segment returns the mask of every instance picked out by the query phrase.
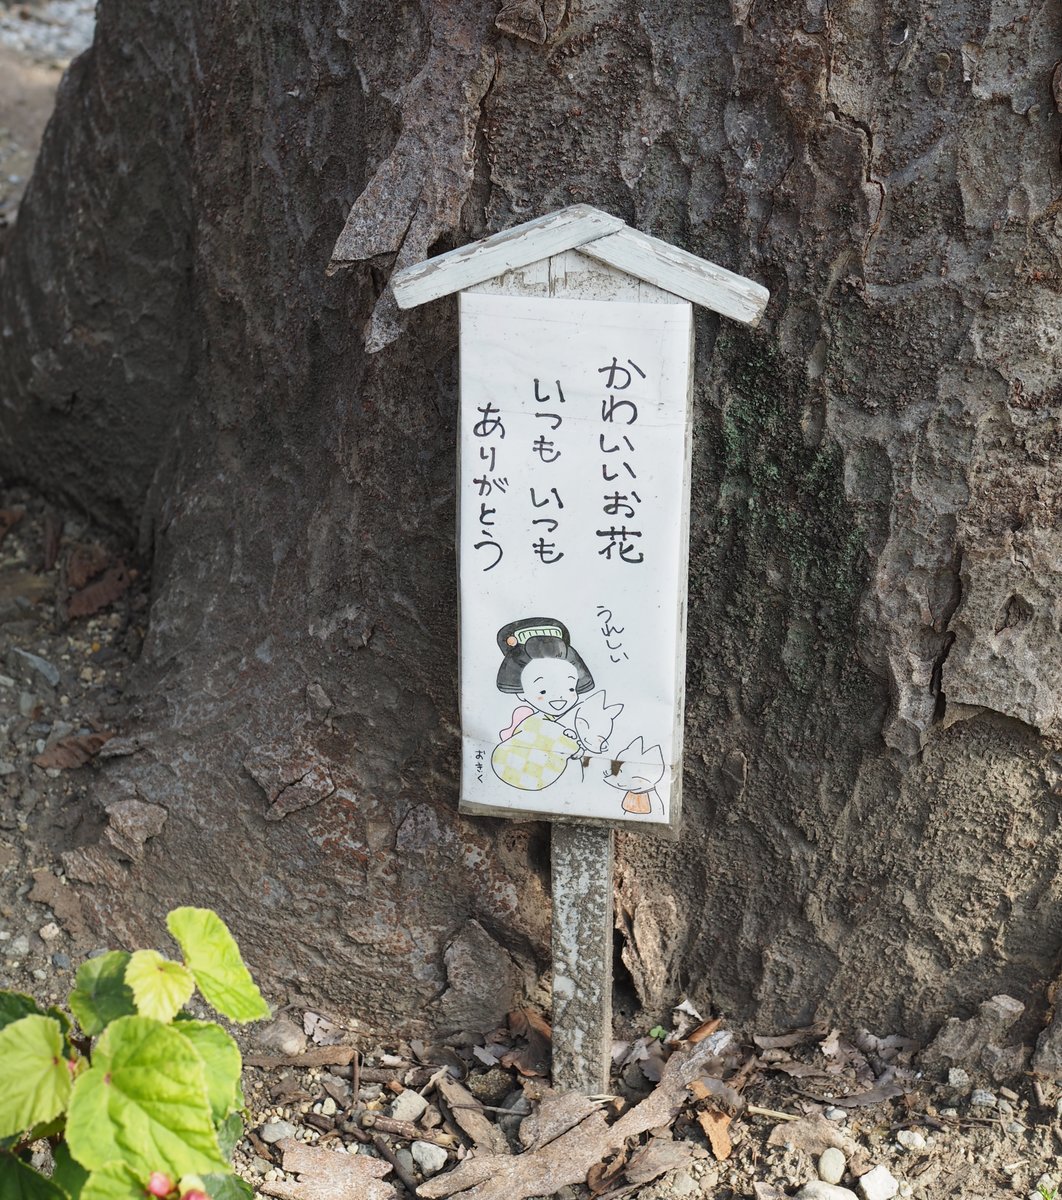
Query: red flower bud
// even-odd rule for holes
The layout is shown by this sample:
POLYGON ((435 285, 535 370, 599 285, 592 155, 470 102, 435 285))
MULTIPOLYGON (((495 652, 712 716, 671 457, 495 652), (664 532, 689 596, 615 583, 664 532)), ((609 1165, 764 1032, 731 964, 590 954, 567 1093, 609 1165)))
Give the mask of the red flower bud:
POLYGON ((180 1200, 210 1200, 210 1198, 204 1191, 197 1189, 193 1189, 184 1193, 180 1200))
POLYGON ((153 1172, 149 1178, 146 1193, 161 1200, 175 1191, 176 1184, 169 1176, 161 1172, 153 1172))

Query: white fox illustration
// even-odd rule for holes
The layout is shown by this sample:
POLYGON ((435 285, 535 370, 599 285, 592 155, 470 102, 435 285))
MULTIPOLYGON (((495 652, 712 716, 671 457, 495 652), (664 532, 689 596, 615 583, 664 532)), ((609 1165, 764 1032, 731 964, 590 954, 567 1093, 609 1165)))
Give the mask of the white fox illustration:
POLYGON ((604 772, 603 778, 607 784, 626 793, 623 798, 622 807, 625 812, 644 816, 652 812, 654 798, 658 801, 662 811, 663 803, 655 788, 663 777, 665 769, 662 749, 659 744, 648 748, 644 746, 643 739, 639 736, 617 755, 610 768, 604 772))
POLYGON ((584 752, 590 754, 598 754, 607 749, 608 743, 615 721, 624 709, 622 704, 606 705, 606 692, 602 689, 595 692, 576 706, 572 713, 575 738, 584 752))

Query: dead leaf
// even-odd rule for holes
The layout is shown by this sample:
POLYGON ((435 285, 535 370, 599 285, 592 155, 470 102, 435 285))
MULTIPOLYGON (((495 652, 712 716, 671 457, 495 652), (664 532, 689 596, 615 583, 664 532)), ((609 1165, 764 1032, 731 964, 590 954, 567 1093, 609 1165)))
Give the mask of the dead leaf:
POLYGON ((2 542, 10 530, 22 520, 25 515, 25 510, 22 508, 11 508, 9 509, 0 509, 0 542, 2 542))
POLYGON ((853 1140, 820 1112, 792 1121, 781 1122, 773 1127, 768 1137, 768 1146, 790 1145, 814 1157, 818 1157, 826 1148, 835 1147, 848 1155, 856 1148, 853 1140))
POLYGON ((66 608, 67 614, 71 618, 90 616, 111 605, 125 593, 130 585, 131 577, 124 564, 120 561, 113 566, 108 568, 100 578, 70 595, 66 608))
POLYGON ((597 1196, 609 1190, 613 1184, 623 1172, 626 1161, 626 1154, 622 1150, 608 1160, 594 1164, 589 1170, 586 1177, 586 1184, 593 1195, 597 1196))
POLYGON ((510 1154, 508 1142, 502 1130, 486 1116, 482 1104, 462 1084, 450 1078, 447 1072, 437 1080, 436 1088, 441 1098, 450 1109, 454 1122, 471 1141, 479 1152, 500 1155, 510 1154))
POLYGON ((690 1091, 696 1101, 712 1101, 715 1107, 735 1115, 745 1110, 745 1101, 737 1090, 714 1076, 703 1076, 690 1084, 690 1091))
POLYGON ((100 749, 114 734, 104 731, 81 735, 71 735, 57 740, 33 759, 34 764, 43 768, 76 769, 88 764, 96 755, 100 749))
POLYGON ((639 1186, 647 1185, 667 1172, 678 1169, 688 1164, 693 1157, 693 1148, 689 1142, 672 1140, 667 1138, 659 1137, 651 1140, 646 1146, 642 1147, 632 1155, 624 1170, 624 1175, 629 1183, 639 1186))
POLYGON ((77 591, 84 587, 104 570, 111 562, 111 555, 98 543, 84 544, 79 542, 68 549, 64 564, 66 583, 70 591, 77 591))
POLYGON ((811 1093, 805 1093, 811 1098, 820 1103, 828 1104, 844 1108, 853 1108, 876 1105, 885 1101, 896 1098, 904 1094, 905 1088, 896 1082, 884 1082, 862 1093, 855 1095, 828 1097, 818 1096, 811 1093))
POLYGON ((709 1142, 713 1155, 720 1161, 724 1161, 731 1155, 733 1147, 728 1128, 732 1119, 729 1115, 713 1110, 705 1110, 697 1113, 697 1119, 709 1142))
POLYGON ((549 1073, 552 1053, 551 1046, 552 1032, 548 1023, 534 1010, 525 1008, 512 1011, 508 1015, 509 1026, 514 1035, 527 1039, 527 1046, 510 1051, 501 1058, 501 1064, 526 1076, 544 1076, 549 1073))
POLYGON ((827 1033, 827 1026, 823 1023, 816 1023, 783 1035, 771 1036, 757 1035, 753 1037, 754 1044, 761 1049, 783 1049, 819 1040, 827 1033))
POLYGON ((716 1031, 722 1023, 721 1018, 715 1018, 703 1022, 692 1031, 686 1039, 688 1043, 696 1044, 716 1031))

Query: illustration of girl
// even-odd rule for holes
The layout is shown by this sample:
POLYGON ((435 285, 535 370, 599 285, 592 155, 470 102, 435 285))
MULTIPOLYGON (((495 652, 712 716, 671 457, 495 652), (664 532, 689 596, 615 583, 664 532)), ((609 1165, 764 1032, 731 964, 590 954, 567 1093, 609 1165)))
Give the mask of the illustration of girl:
POLYGON ((522 702, 513 712, 509 726, 501 731, 491 759, 493 771, 504 782, 522 790, 539 791, 556 781, 581 747, 574 730, 562 720, 578 702, 580 697, 594 687, 593 677, 577 651, 571 646, 567 627, 557 619, 534 617, 509 623, 498 630, 497 641, 503 657, 497 676, 498 690, 515 696, 522 702))

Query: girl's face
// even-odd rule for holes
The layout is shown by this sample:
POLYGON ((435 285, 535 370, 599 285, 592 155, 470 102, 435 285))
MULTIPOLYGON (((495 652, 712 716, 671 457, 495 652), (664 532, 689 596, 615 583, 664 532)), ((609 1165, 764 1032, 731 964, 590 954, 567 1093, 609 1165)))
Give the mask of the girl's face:
POLYGON ((544 713, 557 717, 573 706, 578 698, 576 688, 578 673, 573 665, 561 659, 534 659, 522 669, 519 699, 544 713))

